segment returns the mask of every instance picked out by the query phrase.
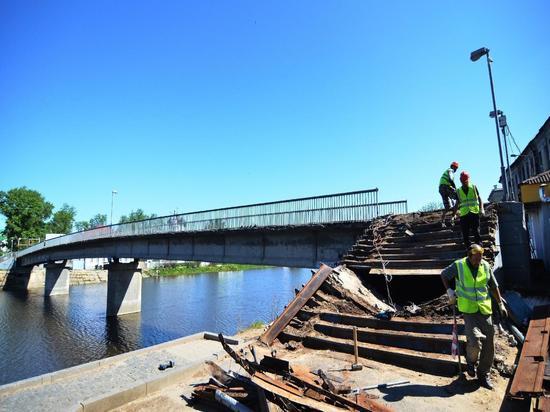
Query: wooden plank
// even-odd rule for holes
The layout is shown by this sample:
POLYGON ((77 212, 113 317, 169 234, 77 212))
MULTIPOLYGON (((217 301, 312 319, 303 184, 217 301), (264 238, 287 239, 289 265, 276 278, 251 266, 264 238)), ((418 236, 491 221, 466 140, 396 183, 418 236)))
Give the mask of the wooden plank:
POLYGON ((273 341, 296 315, 305 304, 315 293, 327 278, 333 269, 326 265, 322 264, 320 268, 312 277, 304 287, 276 320, 269 327, 260 338, 260 341, 270 346, 273 341))

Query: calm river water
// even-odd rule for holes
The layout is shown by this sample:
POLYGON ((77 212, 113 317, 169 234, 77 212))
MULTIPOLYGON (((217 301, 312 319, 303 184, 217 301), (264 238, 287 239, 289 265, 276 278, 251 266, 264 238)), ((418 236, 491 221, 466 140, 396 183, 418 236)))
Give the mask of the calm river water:
POLYGON ((142 302, 142 312, 109 319, 105 317, 107 287, 105 283, 91 285, 71 286, 69 295, 45 297, 38 293, 20 294, 0 291, 0 384, 7 383, 149 346, 205 330, 227 334, 233 334, 258 320, 265 322, 271 321, 294 296, 294 288, 298 288, 311 277, 310 269, 270 268, 237 272, 213 273, 173 277, 143 279, 142 302))

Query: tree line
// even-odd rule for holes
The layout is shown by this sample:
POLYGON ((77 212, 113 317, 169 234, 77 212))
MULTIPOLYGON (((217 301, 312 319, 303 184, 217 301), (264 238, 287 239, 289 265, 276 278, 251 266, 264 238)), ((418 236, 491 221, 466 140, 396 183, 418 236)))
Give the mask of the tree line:
MULTIPOLYGON (((51 202, 47 201, 41 193, 23 186, 6 191, 0 191, 0 212, 6 219, 5 226, 1 233, 5 239, 4 246, 12 246, 12 240, 27 239, 44 240, 46 233, 65 234, 71 233, 73 229, 80 231, 107 225, 107 215, 98 213, 89 220, 75 221, 76 209, 66 203, 56 210, 51 202)), ((138 209, 120 217, 119 223, 127 223, 156 217, 155 213, 148 215, 142 209, 138 209)))

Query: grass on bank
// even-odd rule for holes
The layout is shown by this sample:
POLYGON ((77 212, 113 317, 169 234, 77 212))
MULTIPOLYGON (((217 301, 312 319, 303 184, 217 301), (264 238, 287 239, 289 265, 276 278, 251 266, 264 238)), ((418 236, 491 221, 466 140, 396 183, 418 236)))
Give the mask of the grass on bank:
POLYGON ((267 268, 270 266, 238 264, 210 264, 201 266, 199 262, 187 262, 182 264, 170 265, 153 269, 147 270, 146 273, 151 276, 176 276, 203 273, 238 271, 242 271, 246 270, 267 268))
POLYGON ((237 334, 238 334, 251 330, 261 329, 265 327, 267 325, 262 321, 258 320, 252 323, 247 327, 238 331, 237 334))

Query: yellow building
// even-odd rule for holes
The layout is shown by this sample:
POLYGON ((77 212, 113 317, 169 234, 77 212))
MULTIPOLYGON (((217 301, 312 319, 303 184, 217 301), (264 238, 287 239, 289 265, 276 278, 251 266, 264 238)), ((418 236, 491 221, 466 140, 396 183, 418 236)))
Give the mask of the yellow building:
POLYGON ((550 197, 550 170, 544 172, 532 177, 525 180, 520 184, 521 201, 525 204, 530 203, 536 203, 541 202, 540 191, 542 188, 545 197, 550 197))

